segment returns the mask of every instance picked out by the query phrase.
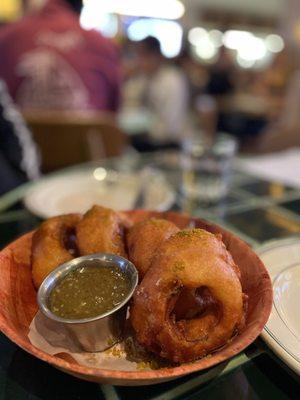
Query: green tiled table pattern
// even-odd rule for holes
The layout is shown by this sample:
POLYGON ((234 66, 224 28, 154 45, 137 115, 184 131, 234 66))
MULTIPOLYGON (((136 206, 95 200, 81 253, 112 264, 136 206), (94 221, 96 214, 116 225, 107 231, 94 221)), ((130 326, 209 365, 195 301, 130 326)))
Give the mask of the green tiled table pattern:
MULTIPOLYGON (((13 344, 4 335, 0 333, 0 400, 61 400, 78 400, 89 399, 124 400, 139 399, 144 400, 209 399, 300 399, 300 379, 281 362, 263 342, 259 339, 243 353, 232 359, 218 377, 204 384, 200 384, 201 374, 194 374, 168 383, 151 386, 137 387, 116 387, 108 385, 99 385, 81 381, 55 369, 26 353, 13 344)), ((111 160, 96 164, 109 168, 132 170, 139 170, 147 164, 163 170, 176 191, 177 197, 173 209, 211 220, 236 233, 254 247, 267 240, 300 234, 300 191, 274 182, 263 181, 236 171, 233 175, 231 192, 221 203, 213 205, 203 205, 183 198, 180 193, 181 171, 175 162, 167 156, 145 156, 141 158, 111 160)), ((25 185, 0 198, 0 248, 25 232, 35 227, 41 221, 24 208, 21 201, 30 185, 25 185)), ((91 164, 74 168, 82 170, 91 164)))

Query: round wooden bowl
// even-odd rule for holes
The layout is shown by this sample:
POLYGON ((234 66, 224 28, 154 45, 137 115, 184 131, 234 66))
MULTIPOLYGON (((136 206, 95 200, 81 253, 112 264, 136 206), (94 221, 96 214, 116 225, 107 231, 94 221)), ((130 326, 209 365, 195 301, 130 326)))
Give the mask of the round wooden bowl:
POLYGON ((38 309, 36 298, 36 291, 32 283, 30 262, 32 233, 26 234, 6 247, 0 254, 0 329, 11 340, 27 352, 72 375, 90 381, 120 385, 144 385, 158 383, 177 378, 196 371, 208 372, 206 370, 220 363, 224 363, 247 347, 258 337, 267 321, 271 310, 272 302, 272 287, 270 278, 263 264, 258 257, 247 244, 231 233, 222 229, 218 226, 197 218, 191 218, 185 215, 171 212, 162 213, 139 210, 126 213, 135 221, 154 216, 171 220, 181 228, 187 227, 191 222, 196 227, 202 228, 214 233, 222 233, 223 240, 241 271, 243 291, 249 296, 247 320, 245 329, 225 347, 214 353, 209 357, 201 359, 193 363, 185 364, 172 368, 164 368, 156 370, 120 371, 86 367, 78 364, 74 359, 69 356, 63 355, 51 356, 32 345, 27 337, 30 324, 38 309))

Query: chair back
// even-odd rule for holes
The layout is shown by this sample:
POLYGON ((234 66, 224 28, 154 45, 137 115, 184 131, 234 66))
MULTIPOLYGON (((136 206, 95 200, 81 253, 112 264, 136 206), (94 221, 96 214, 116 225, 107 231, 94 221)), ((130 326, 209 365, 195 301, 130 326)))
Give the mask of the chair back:
POLYGON ((126 141, 126 135, 118 128, 113 114, 100 112, 71 112, 36 111, 32 112, 24 112, 23 115, 33 135, 35 141, 40 148, 42 163, 42 171, 47 172, 83 162, 96 160, 107 157, 119 156, 122 152, 126 141))

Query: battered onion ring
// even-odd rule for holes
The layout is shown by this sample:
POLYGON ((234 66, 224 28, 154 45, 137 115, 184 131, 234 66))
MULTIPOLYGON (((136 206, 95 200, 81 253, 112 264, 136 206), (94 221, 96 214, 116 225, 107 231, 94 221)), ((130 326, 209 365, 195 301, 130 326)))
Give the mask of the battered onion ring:
POLYGON ((122 215, 110 209, 95 205, 87 212, 77 226, 76 231, 78 247, 81 255, 87 255, 101 252, 114 254, 127 257, 124 245, 123 238, 124 223, 122 219, 122 215))
POLYGON ((189 362, 204 356, 225 344, 232 337, 243 318, 243 294, 239 279, 232 267, 228 262, 228 254, 226 248, 219 238, 208 232, 200 229, 179 231, 160 246, 159 252, 134 295, 134 300, 130 312, 130 317, 138 341, 149 350, 175 362, 189 362), (177 321, 173 311, 182 289, 195 290, 203 287, 211 293, 217 305, 217 318, 211 314, 198 315, 193 319, 185 319, 177 321))
POLYGON ((139 278, 142 279, 149 268, 153 259, 162 243, 172 235, 178 232, 179 228, 171 222, 163 219, 158 219, 152 218, 139 222, 129 229, 127 236, 127 243, 129 259, 131 260, 136 267, 139 273, 139 278))
MULTIPOLYGON (((162 243, 175 233, 179 232, 179 228, 170 221, 162 219, 151 218, 139 222, 132 226, 127 235, 127 240, 128 254, 130 259, 135 265, 138 270, 140 281, 142 279, 149 268, 162 243)), ((193 291, 187 289, 182 291, 174 310, 177 319, 190 318, 205 311, 210 311, 214 299, 208 293, 205 297, 203 293, 198 293, 198 296, 194 289, 193 291)))
MULTIPOLYGON (((135 265, 139 272, 140 281, 142 279, 149 268, 158 250, 162 243, 175 233, 179 232, 179 228, 173 223, 167 220, 163 219, 150 218, 139 222, 132 226, 127 235, 127 240, 128 254, 130 259, 135 265)), ((185 289, 182 292, 175 306, 174 313, 177 319, 191 318, 204 312, 209 312, 214 305, 214 298, 208 293, 203 291, 196 293, 196 291, 185 289)))
POLYGON ((34 233, 32 241, 32 274, 35 287, 38 288, 42 282, 50 272, 63 263, 70 260, 75 256, 67 248, 68 235, 73 233, 76 225, 79 221, 81 217, 79 214, 70 214, 51 218, 41 224, 38 230, 34 233))

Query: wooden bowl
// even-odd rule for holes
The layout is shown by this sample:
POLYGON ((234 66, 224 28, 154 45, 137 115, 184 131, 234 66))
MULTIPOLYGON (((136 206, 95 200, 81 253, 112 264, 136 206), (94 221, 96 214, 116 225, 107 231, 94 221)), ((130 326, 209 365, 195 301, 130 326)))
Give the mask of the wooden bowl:
POLYGON ((225 244, 241 270, 243 290, 249 297, 247 321, 245 329, 225 347, 208 357, 195 362, 172 368, 164 368, 157 370, 124 371, 108 370, 97 368, 90 368, 80 365, 70 357, 51 356, 32 345, 27 336, 30 324, 38 308, 36 300, 36 292, 32 283, 30 262, 32 233, 28 233, 6 247, 0 254, 0 329, 11 340, 27 352, 72 375, 90 381, 120 385, 142 385, 158 383, 177 378, 196 371, 202 371, 225 362, 243 350, 253 342, 261 332, 268 319, 272 304, 272 287, 270 278, 263 264, 258 257, 247 244, 232 234, 219 227, 198 218, 191 218, 185 215, 170 212, 162 213, 139 210, 126 213, 136 222, 150 216, 155 216, 171 220, 182 229, 192 223, 197 227, 205 229, 213 233, 221 233, 225 244))

